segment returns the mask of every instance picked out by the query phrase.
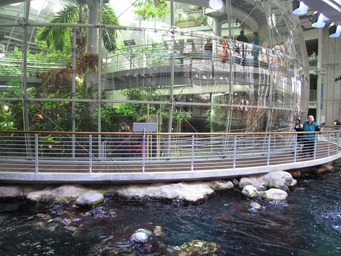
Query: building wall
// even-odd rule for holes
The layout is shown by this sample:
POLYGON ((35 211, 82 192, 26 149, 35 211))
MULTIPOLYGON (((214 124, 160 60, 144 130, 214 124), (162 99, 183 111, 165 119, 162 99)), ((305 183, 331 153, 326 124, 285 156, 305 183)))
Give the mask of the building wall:
MULTIPOLYGON (((341 75, 341 38, 329 38, 329 34, 328 27, 324 27, 322 34, 322 52, 317 54, 322 54, 321 70, 318 70, 318 66, 313 66, 310 73, 316 75, 317 77, 312 77, 315 79, 311 79, 310 89, 314 95, 316 88, 316 82, 318 76, 321 75, 321 101, 320 110, 321 116, 320 120, 327 125, 333 125, 335 120, 341 120, 341 108, 340 104, 341 100, 341 81, 335 81, 335 78, 341 75)), ((319 32, 317 28, 304 33, 304 37, 306 41, 313 40, 319 40, 318 37, 319 32)), ((317 109, 316 101, 311 99, 310 104, 310 113, 316 113, 316 107, 317 109)), ((307 53, 312 52, 312 49, 309 49, 309 45, 307 43, 307 53)))

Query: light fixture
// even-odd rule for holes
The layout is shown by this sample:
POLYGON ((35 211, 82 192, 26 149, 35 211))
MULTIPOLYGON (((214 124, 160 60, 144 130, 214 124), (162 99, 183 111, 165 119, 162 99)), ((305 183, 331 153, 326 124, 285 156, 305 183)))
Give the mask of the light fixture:
POLYGON ((221 0, 209 0, 209 7, 214 10, 217 11, 221 10, 223 7, 223 1, 221 0))
POLYGON ((308 6, 306 5, 301 1, 294 0, 292 3, 293 14, 298 15, 302 15, 307 13, 308 11, 308 6))
POLYGON ((339 25, 333 25, 329 27, 329 38, 336 38, 340 36, 341 32, 341 26, 339 25))
POLYGON ((326 23, 324 21, 328 20, 329 19, 322 14, 323 13, 314 12, 314 14, 312 16, 312 27, 317 28, 321 28, 325 27, 326 23))
POLYGON ((5 45, 4 45, 0 43, 0 58, 4 58, 6 54, 5 49, 5 45))

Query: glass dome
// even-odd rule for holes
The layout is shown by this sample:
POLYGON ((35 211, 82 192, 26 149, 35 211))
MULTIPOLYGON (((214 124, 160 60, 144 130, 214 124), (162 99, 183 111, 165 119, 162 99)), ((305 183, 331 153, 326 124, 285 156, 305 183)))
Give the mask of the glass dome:
POLYGON ((148 122, 157 123, 158 131, 173 132, 230 132, 291 130, 295 117, 306 117, 308 108, 309 76, 305 45, 298 18, 290 13, 290 1, 275 0, 271 1, 259 1, 235 0, 217 1, 185 0, 180 2, 160 0, 134 1, 83 0, 71 1, 34 0, 30 1, 1 1, 0 42, 4 49, 4 56, 0 60, 1 85, 0 89, 2 112, 0 129, 78 131, 118 131, 121 122, 148 122), (214 1, 214 10, 208 5, 214 1), (242 30, 245 38, 239 37, 242 30))

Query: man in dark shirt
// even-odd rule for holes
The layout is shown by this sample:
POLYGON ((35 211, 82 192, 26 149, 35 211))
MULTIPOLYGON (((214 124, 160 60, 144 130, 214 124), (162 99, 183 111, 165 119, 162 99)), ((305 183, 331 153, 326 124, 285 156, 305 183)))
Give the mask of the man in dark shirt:
POLYGON ((244 30, 241 30, 240 33, 240 35, 235 39, 239 41, 248 43, 249 42, 248 39, 244 34, 244 30))
MULTIPOLYGON (((240 34, 236 39, 238 41, 248 43, 248 39, 244 34, 244 30, 242 30, 241 29, 240 34)), ((245 66, 245 47, 243 43, 241 46, 242 56, 241 62, 243 66, 244 64, 245 66)), ((236 52, 239 53, 240 53, 240 51, 239 46, 236 48, 236 52)))

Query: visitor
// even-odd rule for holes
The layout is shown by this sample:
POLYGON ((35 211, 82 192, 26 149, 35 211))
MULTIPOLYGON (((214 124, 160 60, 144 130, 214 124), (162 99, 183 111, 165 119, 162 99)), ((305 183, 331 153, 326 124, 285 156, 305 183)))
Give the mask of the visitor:
POLYGON ((249 42, 247 37, 246 37, 244 33, 245 33, 244 30, 241 30, 239 35, 236 39, 237 41, 244 42, 248 43, 249 42))
POLYGON ((211 58, 212 56, 213 46, 211 40, 207 40, 209 41, 205 44, 204 49, 204 57, 207 58, 211 58))
POLYGON ((310 116, 309 114, 308 119, 303 125, 303 131, 311 132, 309 133, 305 133, 303 136, 304 140, 303 153, 304 155, 309 154, 311 155, 309 156, 313 156, 315 147, 316 137, 315 131, 320 131, 320 127, 318 125, 314 120, 314 118, 311 114, 310 116))
MULTIPOLYGON (((303 141, 303 134, 297 134, 296 136, 297 140, 297 144, 294 145, 298 147, 299 153, 302 153, 303 141)), ((293 129, 297 132, 299 132, 303 131, 303 126, 301 122, 301 119, 300 118, 296 118, 295 123, 295 125, 293 129)), ((295 152, 295 149, 294 150, 295 152)))
MULTIPOLYGON (((244 43, 248 43, 249 43, 248 38, 245 36, 244 31, 245 30, 241 30, 239 35, 236 39, 237 41, 244 42, 242 45, 241 43, 242 58, 241 61, 242 65, 245 65, 245 46, 244 43)), ((237 46, 236 51, 238 53, 240 53, 240 48, 241 47, 237 46)))
POLYGON ((229 56, 229 46, 227 42, 225 41, 227 40, 223 40, 221 43, 221 58, 222 62, 226 62, 228 60, 229 56))
POLYGON ((131 131, 130 127, 126 121, 124 121, 122 126, 120 127, 119 132, 131 132, 131 131))
POLYGON ((317 52, 313 51, 312 52, 308 59, 309 59, 309 62, 310 66, 316 66, 317 64, 317 58, 316 53, 317 52))
POLYGON ((257 67, 258 67, 258 62, 259 46, 258 48, 259 42, 259 36, 258 32, 254 32, 253 34, 254 36, 251 42, 252 45, 253 43, 252 53, 254 60, 254 66, 257 67))
MULTIPOLYGON (((118 147, 119 151, 121 154, 121 156, 125 157, 130 156, 131 146, 130 139, 130 135, 123 135, 122 133, 121 137, 123 138, 118 147)), ((126 121, 125 120, 119 130, 119 132, 131 132, 131 131, 130 127, 126 121)))

